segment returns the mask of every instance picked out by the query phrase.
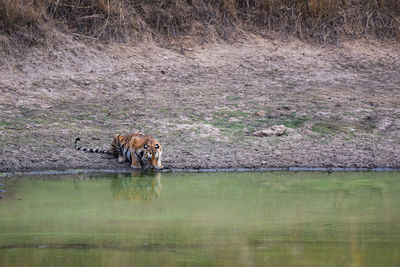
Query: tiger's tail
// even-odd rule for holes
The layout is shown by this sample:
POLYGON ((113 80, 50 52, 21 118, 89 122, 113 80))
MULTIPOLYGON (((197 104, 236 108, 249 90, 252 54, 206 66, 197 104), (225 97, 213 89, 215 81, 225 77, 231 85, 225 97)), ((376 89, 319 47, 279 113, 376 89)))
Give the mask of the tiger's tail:
POLYGON ((74 143, 74 147, 75 149, 87 152, 93 153, 97 153, 108 154, 112 155, 112 152, 109 150, 95 149, 91 148, 81 147, 77 145, 77 142, 80 141, 80 138, 76 138, 76 139, 74 143))

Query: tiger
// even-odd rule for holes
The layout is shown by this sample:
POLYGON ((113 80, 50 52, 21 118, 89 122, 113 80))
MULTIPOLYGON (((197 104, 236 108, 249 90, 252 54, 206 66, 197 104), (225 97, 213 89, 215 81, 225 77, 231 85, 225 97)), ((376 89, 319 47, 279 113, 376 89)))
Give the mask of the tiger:
POLYGON ((161 162, 162 150, 161 144, 155 139, 148 135, 138 132, 137 133, 124 135, 116 134, 113 138, 110 150, 95 149, 77 146, 77 142, 81 140, 77 137, 73 145, 75 149, 87 152, 109 154, 114 156, 120 163, 128 160, 131 164, 131 167, 135 169, 162 169, 163 167, 161 162))

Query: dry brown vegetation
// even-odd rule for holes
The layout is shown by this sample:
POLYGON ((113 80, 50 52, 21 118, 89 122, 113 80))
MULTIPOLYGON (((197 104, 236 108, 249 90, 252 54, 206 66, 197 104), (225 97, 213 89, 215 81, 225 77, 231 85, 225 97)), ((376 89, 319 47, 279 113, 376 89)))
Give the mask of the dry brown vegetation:
POLYGON ((158 37, 180 37, 188 35, 194 35, 206 38, 215 34, 225 39, 234 34, 249 31, 265 34, 276 32, 293 35, 303 39, 314 40, 321 42, 335 42, 341 38, 358 38, 368 36, 400 39, 400 1, 396 0, 278 0, 0 0, 0 32, 31 41, 38 41, 46 35, 41 34, 49 28, 43 25, 49 25, 78 36, 107 40, 137 40, 149 34, 158 37))

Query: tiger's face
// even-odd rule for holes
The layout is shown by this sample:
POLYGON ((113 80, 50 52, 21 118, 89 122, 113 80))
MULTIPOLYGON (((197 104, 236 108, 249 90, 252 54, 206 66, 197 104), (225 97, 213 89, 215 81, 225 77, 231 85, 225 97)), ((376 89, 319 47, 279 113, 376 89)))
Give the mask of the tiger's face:
POLYGON ((163 168, 162 163, 161 165, 162 148, 161 144, 155 139, 151 138, 146 140, 145 141, 138 150, 139 154, 141 157, 140 161, 142 168, 147 169, 149 168, 154 169, 159 169, 163 168))

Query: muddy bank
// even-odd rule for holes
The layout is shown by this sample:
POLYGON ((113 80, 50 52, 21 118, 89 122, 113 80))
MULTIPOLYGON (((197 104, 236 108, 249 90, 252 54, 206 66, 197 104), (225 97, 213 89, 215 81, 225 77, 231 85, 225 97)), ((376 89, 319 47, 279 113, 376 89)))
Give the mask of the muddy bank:
POLYGON ((351 168, 400 167, 400 44, 361 41, 343 44, 340 48, 315 46, 297 41, 281 41, 254 37, 231 44, 223 42, 197 46, 180 43, 165 49, 153 44, 132 46, 117 44, 86 44, 68 39, 63 42, 54 43, 52 47, 34 47, 22 58, 7 58, 0 72, 0 172, 33 170, 94 169, 129 170, 129 164, 119 164, 111 156, 74 151, 73 142, 77 136, 81 138, 81 144, 90 147, 108 149, 113 135, 141 131, 156 137, 163 145, 163 163, 166 168, 193 169, 205 168, 334 167, 351 168), (279 124, 285 125, 289 129, 283 136, 257 137, 251 133, 279 124))

